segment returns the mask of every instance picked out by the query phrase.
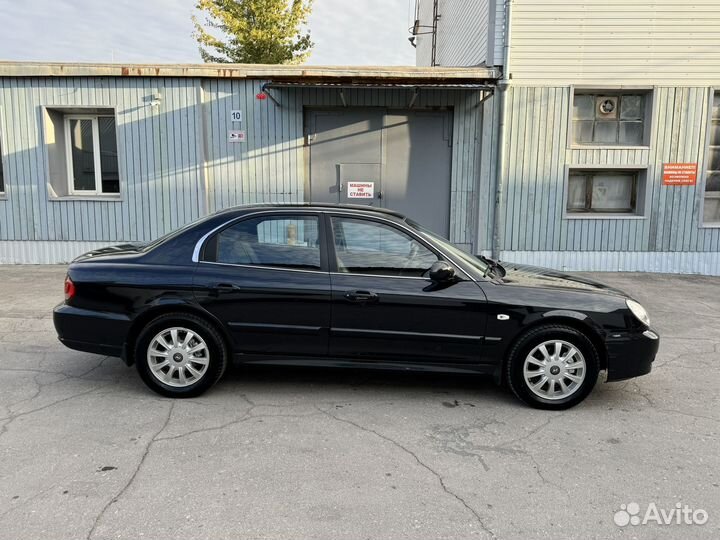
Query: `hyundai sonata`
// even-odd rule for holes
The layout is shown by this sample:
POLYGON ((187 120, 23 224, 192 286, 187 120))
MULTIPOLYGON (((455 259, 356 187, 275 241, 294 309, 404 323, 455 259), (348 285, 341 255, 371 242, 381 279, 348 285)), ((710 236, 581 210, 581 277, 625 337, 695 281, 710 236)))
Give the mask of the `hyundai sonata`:
POLYGON ((70 263, 65 282, 65 301, 54 309, 54 323, 61 342, 74 349, 118 357, 136 367, 142 380, 154 391, 172 397, 197 396, 219 381, 231 359, 251 364, 297 365, 429 370, 492 375, 497 383, 506 383, 518 398, 533 407, 562 410, 580 402, 590 393, 603 370, 609 382, 648 374, 660 343, 643 306, 624 293, 588 279, 556 271, 499 262, 469 254, 398 213, 370 207, 317 205, 243 206, 221 211, 147 244, 128 244, 91 251, 70 263))

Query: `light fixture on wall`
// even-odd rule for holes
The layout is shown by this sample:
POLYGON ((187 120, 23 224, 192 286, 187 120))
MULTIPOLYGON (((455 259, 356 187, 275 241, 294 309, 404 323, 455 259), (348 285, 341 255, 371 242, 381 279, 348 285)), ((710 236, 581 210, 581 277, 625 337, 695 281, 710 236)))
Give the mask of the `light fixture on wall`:
POLYGON ((421 17, 420 0, 415 0, 415 14, 412 26, 407 31, 412 35, 407 39, 413 47, 417 48, 417 36, 424 35, 430 35, 432 40, 430 51, 431 55, 430 66, 437 66, 437 32, 438 22, 441 16, 438 11, 439 0, 433 0, 432 5, 433 9, 430 24, 422 24, 421 17))
POLYGON ((158 92, 156 92, 147 97, 146 100, 151 107, 159 107, 161 103, 162 99, 162 95, 158 92))

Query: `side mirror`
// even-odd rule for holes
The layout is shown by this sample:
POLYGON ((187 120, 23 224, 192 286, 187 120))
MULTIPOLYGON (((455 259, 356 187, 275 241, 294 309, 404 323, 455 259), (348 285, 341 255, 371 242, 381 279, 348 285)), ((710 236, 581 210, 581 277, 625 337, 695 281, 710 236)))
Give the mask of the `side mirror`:
POLYGON ((429 277, 432 281, 440 283, 454 281, 456 276, 454 267, 445 261, 436 261, 431 267, 429 271, 429 277))

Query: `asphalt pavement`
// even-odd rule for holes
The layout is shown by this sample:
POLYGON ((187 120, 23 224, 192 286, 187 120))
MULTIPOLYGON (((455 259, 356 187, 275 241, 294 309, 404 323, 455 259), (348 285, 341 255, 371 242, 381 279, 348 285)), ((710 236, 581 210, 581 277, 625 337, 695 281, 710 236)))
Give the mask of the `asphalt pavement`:
POLYGON ((647 274, 592 274, 595 278, 630 292, 647 307, 662 342, 652 374, 627 382, 599 384, 584 404, 564 412, 530 410, 486 377, 287 368, 233 368, 221 383, 200 398, 174 401, 152 394, 121 360, 71 351, 56 341, 50 309, 62 299, 63 266, 5 266, 0 268, 0 527, 1 539, 225 539, 264 538, 280 539, 599 538, 718 538, 720 529, 720 278, 647 274), (676 523, 677 505, 695 512, 695 524, 676 523), (660 520, 670 516, 672 525, 654 521, 653 506, 660 520))

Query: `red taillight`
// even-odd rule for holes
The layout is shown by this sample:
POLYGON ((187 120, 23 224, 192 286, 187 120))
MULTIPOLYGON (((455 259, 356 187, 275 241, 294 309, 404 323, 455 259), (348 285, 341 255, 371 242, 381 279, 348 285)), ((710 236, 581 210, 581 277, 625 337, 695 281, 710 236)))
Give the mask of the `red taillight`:
POLYGON ((75 296, 76 290, 75 286, 73 282, 68 275, 66 276, 64 284, 64 292, 66 301, 71 299, 75 296))

